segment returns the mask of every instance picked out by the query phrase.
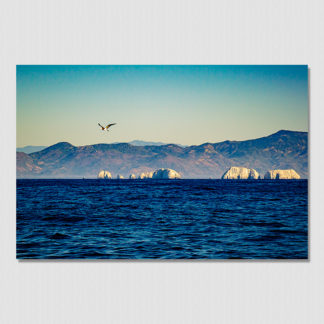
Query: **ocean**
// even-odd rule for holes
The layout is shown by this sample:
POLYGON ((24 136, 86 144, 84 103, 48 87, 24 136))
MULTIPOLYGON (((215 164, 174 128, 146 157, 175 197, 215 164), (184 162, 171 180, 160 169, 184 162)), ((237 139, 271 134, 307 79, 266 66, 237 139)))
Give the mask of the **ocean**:
POLYGON ((57 179, 17 179, 17 259, 308 259, 308 180, 133 180, 105 180, 89 179, 79 180, 57 179))

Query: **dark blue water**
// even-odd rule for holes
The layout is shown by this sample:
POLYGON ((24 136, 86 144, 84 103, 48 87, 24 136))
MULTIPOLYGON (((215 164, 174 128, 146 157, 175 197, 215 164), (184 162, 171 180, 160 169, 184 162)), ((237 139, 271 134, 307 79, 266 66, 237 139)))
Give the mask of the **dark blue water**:
POLYGON ((258 180, 164 180, 17 180, 17 258, 89 258, 126 259, 159 258, 176 259, 180 258, 215 259, 243 258, 254 259, 292 258, 297 259, 308 257, 308 199, 307 180, 258 180))

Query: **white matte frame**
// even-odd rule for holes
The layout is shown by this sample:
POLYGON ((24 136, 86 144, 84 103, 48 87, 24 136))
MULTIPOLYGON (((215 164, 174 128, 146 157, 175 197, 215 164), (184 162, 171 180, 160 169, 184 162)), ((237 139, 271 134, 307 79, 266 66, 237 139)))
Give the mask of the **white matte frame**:
POLYGON ((1 93, 0 97, 1 185, 0 224, 1 278, 0 323, 228 323, 324 323, 324 249, 323 174, 324 60, 323 44, 324 34, 324 1, 260 0, 243 1, 239 0, 218 1, 162 0, 114 1, 64 0, 48 1, 42 0, 2 1, 0 13, 0 67, 1 93), (309 236, 310 246, 309 261, 274 261, 270 262, 248 261, 155 261, 151 262, 139 261, 62 261, 20 262, 16 260, 15 213, 15 183, 16 64, 308 64, 310 69, 310 195, 309 236))

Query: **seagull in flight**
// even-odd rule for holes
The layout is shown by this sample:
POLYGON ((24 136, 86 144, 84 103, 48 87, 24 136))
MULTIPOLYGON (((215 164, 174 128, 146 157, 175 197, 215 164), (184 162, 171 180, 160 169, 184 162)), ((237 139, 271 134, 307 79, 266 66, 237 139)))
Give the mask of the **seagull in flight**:
POLYGON ((101 127, 102 131, 107 130, 108 132, 108 128, 109 128, 114 125, 116 125, 116 123, 113 123, 109 124, 105 127, 104 127, 99 123, 97 124, 101 127))

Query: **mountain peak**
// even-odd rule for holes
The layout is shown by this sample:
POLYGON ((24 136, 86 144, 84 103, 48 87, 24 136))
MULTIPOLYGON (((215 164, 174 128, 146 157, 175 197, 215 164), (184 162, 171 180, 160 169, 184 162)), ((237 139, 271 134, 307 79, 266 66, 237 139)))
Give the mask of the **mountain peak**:
POLYGON ((279 130, 279 131, 271 135, 288 135, 295 134, 306 133, 308 132, 299 131, 283 130, 279 130))
POLYGON ((49 147, 53 148, 69 148, 76 147, 74 146, 68 142, 59 142, 55 144, 49 147))
POLYGON ((34 157, 42 155, 42 153, 47 154, 47 153, 58 152, 67 151, 67 152, 76 147, 67 142, 59 142, 40 151, 38 151, 30 154, 34 157))

